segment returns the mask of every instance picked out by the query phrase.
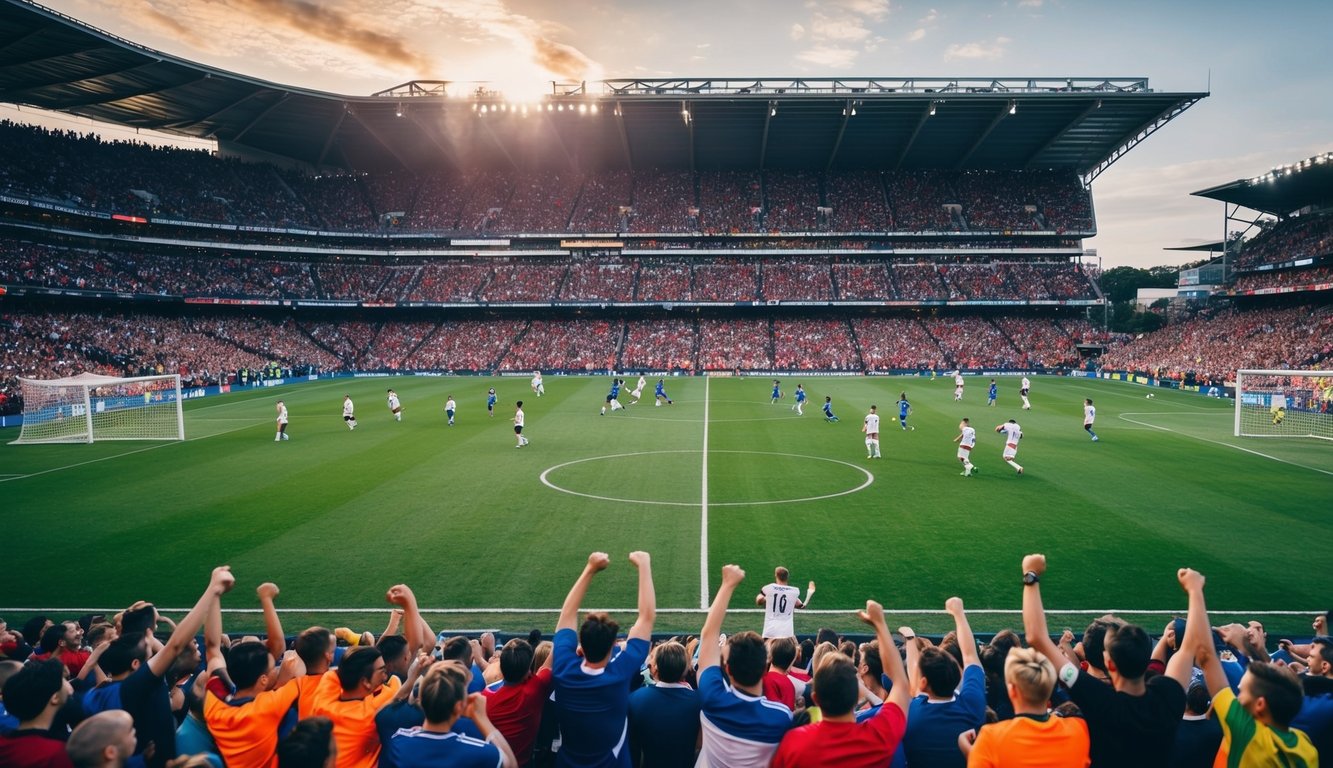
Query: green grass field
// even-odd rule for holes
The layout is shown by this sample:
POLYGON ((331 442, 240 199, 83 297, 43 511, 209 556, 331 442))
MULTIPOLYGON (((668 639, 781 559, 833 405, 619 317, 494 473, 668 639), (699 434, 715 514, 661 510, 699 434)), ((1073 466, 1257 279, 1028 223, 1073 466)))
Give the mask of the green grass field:
MULTIPOLYGON (((979 632, 1018 625, 1020 557, 1035 550, 1050 557, 1044 592, 1054 627, 1086 625, 1089 611, 1184 611, 1174 569, 1185 564, 1206 573, 1211 611, 1294 611, 1262 616, 1272 632, 1308 633, 1310 612, 1329 609, 1325 578, 1333 569, 1333 446, 1315 440, 1233 440, 1230 403, 1164 391, 1149 401, 1143 388, 1117 382, 1039 377, 1033 382, 1033 411, 1020 412, 1016 378, 1001 378, 999 407, 985 407, 985 378, 969 377, 965 402, 954 404, 947 379, 783 377, 784 401, 769 405, 769 378, 668 379, 675 406, 654 407, 650 398, 613 415, 598 416, 609 379, 551 376, 543 399, 533 397, 526 379, 410 378, 322 381, 193 401, 186 405, 187 442, 0 447, 4 538, 0 612, 13 625, 32 609, 116 609, 142 597, 173 609, 192 605, 214 564, 230 563, 239 580, 226 609, 256 609, 253 586, 275 580, 290 631, 316 621, 380 629, 387 613, 383 592, 398 581, 414 587, 436 628, 553 629, 556 610, 590 550, 608 551, 614 563, 595 583, 585 606, 631 611, 636 573, 624 556, 635 548, 652 552, 662 631, 697 631, 701 621, 701 558, 713 587, 722 564, 736 562, 749 572, 728 627, 759 627, 751 598, 779 563, 791 569, 794 583, 818 582, 818 593, 797 631, 855 625, 849 613, 871 596, 924 632, 947 629, 941 607, 950 594, 963 597, 979 632), (961 478, 952 440, 964 415, 979 429, 976 478, 961 478), (1022 478, 1002 463, 995 425, 1013 416, 1023 425, 1022 478), (883 415, 882 460, 866 461, 860 425, 872 402, 883 415), (531 445, 516 450, 510 420, 515 400, 524 399, 531 445), (273 405, 281 396, 291 409, 290 442, 273 443, 273 405), (914 407, 911 432, 900 431, 891 405, 905 388, 914 407), (1097 401, 1099 444, 1080 429, 1083 397, 1097 401), (340 417, 344 391, 356 400, 360 427, 349 433, 340 417), (383 400, 391 383, 403 398, 404 420, 393 421, 383 400), (803 418, 789 410, 797 382, 812 395, 803 418), (442 407, 449 393, 459 401, 458 425, 446 427, 442 407), (818 408, 830 394, 841 423, 825 423, 818 408), (485 392, 494 385, 500 394, 495 418, 486 417, 485 392)), ((237 610, 227 628, 257 627, 259 616, 237 610)), ((1138 615, 1154 632, 1168 616, 1138 615)))

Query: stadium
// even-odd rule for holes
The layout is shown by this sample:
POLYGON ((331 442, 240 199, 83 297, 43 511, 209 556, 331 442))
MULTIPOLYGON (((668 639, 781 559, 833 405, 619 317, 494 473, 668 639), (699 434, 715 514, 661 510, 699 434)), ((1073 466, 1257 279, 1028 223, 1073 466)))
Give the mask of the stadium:
MULTIPOLYGON (((1113 301, 1089 240, 1099 234, 1092 181, 1130 152, 1211 94, 1151 88, 1148 78, 645 78, 557 83, 542 98, 517 101, 484 84, 418 80, 361 97, 271 83, 153 50, 24 0, 0 1, 0 102, 215 143, 216 152, 149 146, 16 121, 0 123, 0 468, 9 573, 34 576, 0 581, 0 658, 42 639, 9 633, 35 618, 110 617, 145 599, 183 626, 214 566, 229 564, 237 582, 219 612, 227 634, 287 632, 273 659, 307 626, 337 627, 340 647, 400 631, 385 590, 410 584, 412 609, 438 638, 552 636, 567 592, 593 551, 611 555, 582 607, 609 610, 626 627, 642 602, 640 551, 651 553, 652 639, 697 637, 733 562, 751 577, 711 635, 760 629, 772 604, 750 604, 778 565, 820 593, 795 619, 800 639, 823 627, 861 641, 877 637, 855 614, 874 598, 897 624, 933 637, 972 635, 945 601, 961 595, 985 651, 1023 625, 1025 554, 1046 552, 1047 634, 1085 655, 1082 627, 1108 612, 1143 626, 1155 642, 1198 594, 1175 580, 1178 566, 1207 573, 1212 625, 1256 620, 1273 656, 1318 668, 1309 619, 1329 608, 1321 578, 1333 562, 1328 506, 1333 480, 1333 153, 1269 170, 1242 167, 1195 195, 1220 202, 1238 235, 1204 247, 1211 259, 1181 274, 1158 331, 1112 330, 1113 301), (250 597, 264 581, 281 586, 278 599, 250 597)), ((476 675, 499 681, 495 645, 478 652, 476 675)), ((1005 708, 1003 654, 986 703, 1005 708)), ((400 650, 425 639, 408 621, 400 650)))

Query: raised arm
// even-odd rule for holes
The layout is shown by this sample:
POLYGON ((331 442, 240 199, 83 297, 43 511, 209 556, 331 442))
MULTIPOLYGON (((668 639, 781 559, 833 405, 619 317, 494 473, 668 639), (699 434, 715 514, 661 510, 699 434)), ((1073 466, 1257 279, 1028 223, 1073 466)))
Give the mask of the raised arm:
POLYGON ((416 657, 426 640, 422 636, 422 625, 417 601, 411 589, 405 585, 400 584, 390 588, 386 594, 386 599, 401 608, 404 614, 403 622, 405 639, 408 645, 409 653, 412 657, 416 657))
POLYGON ((656 604, 654 584, 652 577, 650 557, 647 552, 636 551, 630 553, 629 558, 638 570, 638 617, 628 633, 628 638, 650 641, 656 614, 656 604))
POLYGON ((165 646, 148 660, 148 666, 154 676, 163 677, 177 657, 203 626, 204 620, 211 605, 234 586, 235 580, 228 566, 219 566, 213 570, 208 587, 203 593, 187 615, 177 624, 165 646))
POLYGON ((909 626, 901 626, 898 630, 899 635, 904 638, 906 676, 909 684, 909 693, 913 694, 920 689, 920 682, 921 678, 919 665, 920 651, 920 642, 917 638, 915 631, 909 626))
POLYGON ((225 669, 226 662, 222 650, 222 616, 219 600, 213 600, 209 608, 204 627, 205 649, 205 656, 207 676, 211 676, 217 669, 225 669))
POLYGON ((384 630, 377 640, 383 640, 385 637, 397 634, 400 628, 404 613, 402 609, 396 608, 391 610, 388 622, 384 630))
POLYGON ((704 669, 720 664, 721 651, 719 644, 720 633, 730 600, 735 589, 745 577, 745 573, 738 565, 728 564, 722 568, 722 580, 708 613, 699 638, 698 672, 702 673, 704 669))
POLYGON ((980 660, 975 639, 968 620, 965 613, 963 601, 958 597, 951 597, 946 602, 945 606, 946 610, 954 619, 957 638, 962 654, 964 666, 980 666, 980 660))
POLYGON ((1027 575, 1032 574, 1039 579, 1044 573, 1047 564, 1043 554, 1031 554, 1024 557, 1022 563, 1024 578, 1022 607, 1025 635, 1029 646, 1046 656, 1054 666, 1057 672, 1070 662, 1059 649, 1050 636, 1041 596, 1039 582, 1025 583, 1032 578, 1027 575))
MULTIPOLYGON (((1183 568, 1178 570, 1178 580, 1189 596, 1189 609, 1186 621, 1185 635, 1179 656, 1192 656, 1196 664, 1203 670, 1205 684, 1211 696, 1215 695, 1229 684, 1210 636, 1211 629, 1208 619, 1204 596, 1205 576, 1191 569, 1183 568)), ((1168 663, 1168 675, 1173 672, 1168 663)))
POLYGON ((885 704, 897 705, 906 716, 912 694, 906 672, 902 661, 886 624, 882 606, 873 600, 868 600, 865 609, 857 613, 860 619, 874 628, 880 651, 880 656, 884 669, 893 683, 885 704))
POLYGON ((816 590, 815 582, 812 579, 808 584, 807 591, 804 600, 798 598, 795 607, 798 609, 802 609, 807 607, 809 602, 816 590))
POLYGON ((593 576, 598 572, 605 569, 609 564, 609 556, 602 552, 594 552, 589 555, 587 563, 582 572, 571 588, 564 601, 556 627, 557 631, 564 629, 577 629, 577 619, 579 610, 593 576))
POLYGON ((273 599, 280 593, 277 585, 271 582, 266 582, 257 587, 257 593, 263 613, 266 632, 265 644, 275 661, 282 660, 286 647, 286 642, 281 623, 273 599))

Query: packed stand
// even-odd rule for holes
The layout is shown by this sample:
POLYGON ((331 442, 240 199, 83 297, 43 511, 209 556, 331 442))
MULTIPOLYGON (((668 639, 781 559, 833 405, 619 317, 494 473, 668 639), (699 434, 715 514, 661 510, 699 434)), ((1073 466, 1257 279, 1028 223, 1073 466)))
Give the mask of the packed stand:
POLYGON ((917 370, 942 369, 947 365, 938 343, 925 329, 917 319, 905 317, 865 317, 853 319, 851 323, 865 368, 869 371, 884 371, 896 369, 913 369, 917 370))
POLYGON ((820 204, 820 183, 818 175, 808 172, 793 172, 769 171, 764 174, 764 209, 763 214, 764 230, 770 232, 813 232, 819 230, 818 211, 820 204))
POLYGON ((770 325, 768 320, 736 319, 732 320, 706 319, 699 322, 699 368, 704 371, 764 370, 773 368, 770 325))
POLYGON ((362 177, 350 175, 311 176, 296 171, 281 171, 284 181, 305 202, 305 207, 317 217, 322 229, 359 232, 373 231, 380 226, 369 206, 362 184, 362 177))
POLYGON ((918 264, 896 264, 892 266, 891 273, 896 289, 894 298, 906 300, 919 299, 936 299, 948 296, 948 292, 941 280, 936 264, 920 263, 918 264))
POLYGON ((406 171, 392 171, 386 173, 367 176, 365 180, 365 193, 371 209, 383 227, 397 227, 414 207, 420 180, 415 175, 406 171))
POLYGON ((882 175, 876 172, 862 171, 830 174, 827 183, 827 204, 833 211, 827 228, 834 232, 879 232, 899 229, 887 201, 882 175))
POLYGON ((413 368, 410 362, 416 349, 435 332, 439 323, 426 321, 383 323, 372 344, 360 357, 356 367, 363 370, 379 371, 388 370, 409 370, 413 368))
POLYGON ((570 231, 569 221, 584 180, 581 175, 570 172, 548 172, 543 173, 517 174, 514 179, 514 191, 490 227, 495 231, 505 233, 561 233, 570 231))
POLYGON ((813 263, 807 263, 803 260, 789 259, 765 259, 762 263, 762 295, 765 300, 829 301, 833 299, 833 290, 830 266, 826 261, 817 260, 813 263))
POLYGON ((627 171, 610 171, 587 176, 570 222, 570 232, 589 233, 627 232, 634 184, 634 174, 627 171))
POLYGON ((647 320, 631 320, 625 323, 625 341, 621 356, 620 369, 625 370, 693 371, 697 342, 697 331, 694 321, 671 318, 659 318, 647 320))
POLYGON ((421 267, 419 279, 401 296, 404 301, 447 302, 469 302, 478 300, 478 291, 492 278, 493 268, 489 262, 479 264, 467 262, 437 262, 421 267))
POLYGON ((857 371, 864 370, 846 320, 820 320, 812 319, 790 320, 774 319, 772 332, 774 368, 784 370, 808 370, 857 371))
POLYGON ((532 321, 525 332, 511 347, 498 366, 503 371, 526 371, 542 369, 561 369, 575 371, 605 371, 615 369, 617 351, 622 335, 623 323, 616 321, 583 319, 568 321, 532 321))
POLYGON ((1237 261, 1236 267, 1241 270, 1254 268, 1262 265, 1282 263, 1304 258, 1316 258, 1333 253, 1333 215, 1310 215, 1289 218, 1278 223, 1265 233, 1246 242, 1237 261))
POLYGON ((738 171, 707 171, 698 173, 700 220, 699 230, 707 234, 758 232, 763 210, 762 186, 758 174, 738 171))
POLYGON ((958 201, 944 180, 936 174, 920 171, 905 171, 886 175, 885 180, 889 200, 894 212, 895 229, 902 231, 927 231, 942 232, 959 231, 963 230, 961 214, 948 206, 958 207, 958 201))
POLYGON ((638 265, 636 260, 628 260, 618 257, 601 257, 596 259, 584 259, 574 258, 569 269, 568 276, 561 288, 559 298, 568 301, 606 301, 623 302, 632 301, 638 265))
POLYGON ((481 373, 495 370, 501 358, 528 326, 528 320, 480 320, 445 321, 404 361, 404 367, 416 370, 430 370, 481 373))
POLYGON ((1203 310, 1187 320, 1170 324, 1155 332, 1112 345, 1100 362, 1105 369, 1137 371, 1165 379, 1220 385, 1234 379, 1236 371, 1243 368, 1266 369, 1325 367, 1333 356, 1333 304, 1319 306, 1298 306, 1276 309, 1269 308, 1248 311, 1232 308, 1203 310))
MULTIPOLYGON (((1015 317, 996 317, 992 320, 1019 351, 1019 355, 1015 360, 1014 367, 1026 369, 1047 369, 1079 366, 1081 357, 1076 344, 1083 340, 1074 336, 1060 323, 1054 321, 1015 317)), ((1085 335, 1090 326, 1077 325, 1088 321, 1073 321, 1075 330, 1085 335)))
POLYGON ((1240 275, 1233 288, 1239 292, 1276 288, 1308 289, 1317 285, 1333 282, 1333 264, 1319 267, 1240 275))
POLYGON ((748 302, 758 300, 758 284, 759 266, 752 261, 730 261, 696 262, 694 266, 694 300, 704 302, 748 302))
POLYGON ((411 231, 454 231, 459 229, 459 222, 471 182, 471 177, 465 176, 438 174, 429 174, 421 178, 414 205, 406 218, 399 223, 399 229, 411 231))
POLYGON ((548 302, 554 300, 563 284, 569 268, 565 266, 545 266, 533 263, 495 265, 492 277, 478 295, 481 300, 491 302, 548 302))
POLYGON ((974 369, 988 367, 1018 368, 1023 355, 1006 335, 986 317, 967 316, 963 317, 932 317, 922 321, 926 329, 937 341, 950 367, 974 369))
POLYGON ((837 297, 844 301, 867 300, 881 300, 895 295, 887 264, 875 262, 849 262, 847 263, 834 263, 832 267, 833 277, 837 287, 837 297))
POLYGON ((650 171, 635 174, 632 211, 629 221, 628 232, 685 233, 700 231, 700 210, 696 200, 694 175, 689 172, 650 171))
POLYGON ((693 286, 693 272, 689 263, 665 261, 645 257, 641 261, 638 277, 635 300, 642 302, 688 302, 694 300, 693 286))

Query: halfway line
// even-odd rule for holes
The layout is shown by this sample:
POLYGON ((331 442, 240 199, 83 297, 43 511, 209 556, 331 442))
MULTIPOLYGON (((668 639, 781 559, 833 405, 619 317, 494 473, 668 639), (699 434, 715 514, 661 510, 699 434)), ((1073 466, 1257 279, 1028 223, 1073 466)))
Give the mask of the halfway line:
POLYGON ((705 376, 705 395, 704 402, 701 495, 700 581, 701 588, 700 599, 700 610, 708 609, 709 604, 708 553, 708 442, 709 392, 710 378, 705 376))

